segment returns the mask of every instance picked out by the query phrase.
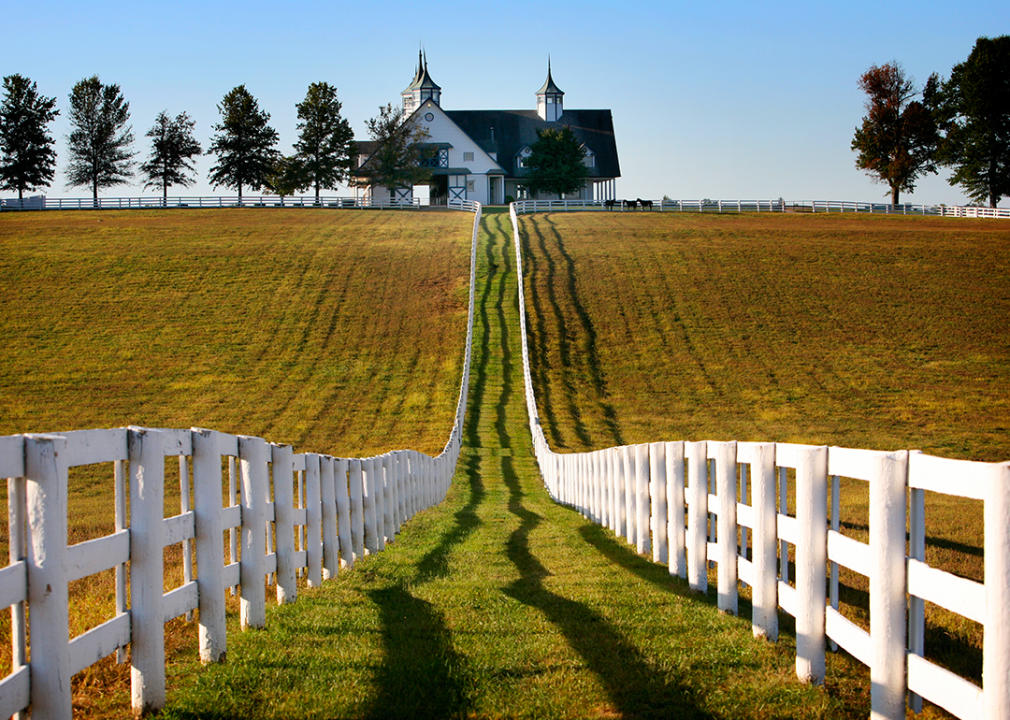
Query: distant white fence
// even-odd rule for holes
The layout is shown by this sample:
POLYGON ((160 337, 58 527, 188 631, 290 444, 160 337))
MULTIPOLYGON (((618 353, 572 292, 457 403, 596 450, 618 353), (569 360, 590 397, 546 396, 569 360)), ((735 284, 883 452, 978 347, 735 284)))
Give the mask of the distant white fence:
POLYGON ((713 213, 742 212, 840 213, 859 213, 964 217, 1010 218, 1010 209, 1002 208, 997 209, 959 206, 868 203, 862 202, 822 201, 746 200, 646 200, 643 206, 637 198, 632 205, 629 198, 628 204, 621 200, 610 201, 592 200, 526 200, 513 203, 518 214, 537 212, 579 211, 644 212, 709 212, 713 213))
POLYGON ((945 216, 979 218, 1010 218, 1010 208, 967 207, 957 206, 944 206, 941 213, 945 216))
POLYGON ((12 608, 13 672, 0 681, 0 718, 31 716, 37 720, 72 717, 71 676, 108 655, 131 645, 132 704, 135 714, 156 711, 165 705, 164 623, 198 609, 201 661, 220 662, 226 654, 225 593, 239 588, 241 628, 262 627, 266 621, 266 579, 272 576, 278 604, 293 602, 297 597, 296 575, 305 570, 309 586, 317 586, 363 556, 381 551, 411 517, 445 498, 459 457, 467 400, 473 331, 477 234, 482 206, 467 202, 465 209, 474 213, 471 247, 469 309, 464 364, 454 424, 444 449, 436 458, 403 449, 372 458, 353 459, 317 454, 295 454, 291 446, 270 444, 261 438, 229 435, 209 430, 161 430, 138 428, 75 431, 56 435, 20 435, 0 437, 0 477, 8 477, 10 564, 0 570, 0 607, 12 608), (116 532, 67 547, 69 467, 111 464, 116 532), (68 583, 116 568, 116 616, 75 638, 69 638, 68 583), (165 457, 179 456, 180 514, 164 518, 165 457), (163 547, 183 546, 184 583, 164 594, 163 547), (191 547, 195 550, 197 574, 193 573, 191 547))
POLYGON ((540 424, 531 376, 516 203, 512 208, 527 408, 537 458, 547 489, 558 502, 574 507, 591 520, 609 528, 700 591, 708 590, 707 563, 718 565, 718 608, 736 614, 739 581, 752 586, 754 636, 777 639, 779 608, 796 618, 796 673, 804 682, 823 683, 828 638, 870 668, 872 718, 904 719, 906 691, 915 710, 923 697, 963 719, 1010 719, 1010 465, 949 460, 907 451, 885 452, 777 443, 713 442, 660 442, 563 455, 552 451, 540 424), (984 501, 984 518, 965 518, 965 522, 984 523, 984 586, 925 564, 925 491, 984 501), (983 689, 924 658, 924 602, 930 602, 984 625, 983 689), (869 483, 869 542, 864 544, 839 533, 839 484, 842 477, 869 483), (869 634, 838 612, 838 566, 846 567, 869 578, 869 634), (795 512, 790 514, 785 503, 790 475, 795 483, 795 512), (789 581, 789 545, 795 554, 795 577, 789 581), (906 554, 906 521, 910 530, 906 554))
MULTIPOLYGON (((423 207, 417 198, 406 200, 387 199, 382 201, 374 201, 369 197, 320 196, 317 203, 315 196, 281 196, 263 195, 255 196, 199 196, 146 197, 94 198, 47 198, 43 196, 35 196, 21 201, 16 198, 3 200, 0 204, 0 211, 35 210, 153 209, 166 208, 282 207, 292 208, 397 209, 415 209, 423 207)), ((468 201, 448 203, 451 208, 460 209, 463 204, 473 205, 468 201)))

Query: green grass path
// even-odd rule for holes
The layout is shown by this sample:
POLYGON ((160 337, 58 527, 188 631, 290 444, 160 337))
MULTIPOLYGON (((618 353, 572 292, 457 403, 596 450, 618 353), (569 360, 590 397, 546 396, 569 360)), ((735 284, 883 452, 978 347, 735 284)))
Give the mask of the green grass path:
POLYGON ((637 717, 694 718, 865 717, 866 710, 843 691, 808 688, 793 679, 791 639, 773 645, 753 640, 748 620, 719 614, 709 597, 698 596, 610 533, 551 501, 543 489, 532 455, 524 408, 513 247, 507 213, 485 212, 479 253, 475 342, 465 445, 455 480, 446 502, 412 519, 388 548, 316 590, 301 590, 297 604, 269 609, 267 630, 230 634, 227 663, 201 668, 188 651, 170 664, 168 718, 637 717))

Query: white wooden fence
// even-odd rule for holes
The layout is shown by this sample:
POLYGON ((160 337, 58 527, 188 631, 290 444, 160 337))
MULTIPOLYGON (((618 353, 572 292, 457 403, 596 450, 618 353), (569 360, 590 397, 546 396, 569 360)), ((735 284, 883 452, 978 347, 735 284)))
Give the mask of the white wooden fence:
POLYGON ((904 719, 906 692, 915 710, 923 697, 963 719, 1010 719, 1010 463, 992 464, 944 459, 907 451, 889 452, 776 443, 712 442, 662 442, 612 448, 588 453, 558 454, 550 449, 539 420, 530 370, 517 207, 511 211, 516 252, 523 360, 528 415, 538 462, 549 494, 617 534, 702 592, 708 589, 707 563, 717 564, 718 608, 736 614, 739 582, 752 586, 754 636, 777 639, 779 608, 796 618, 796 673, 804 682, 823 683, 827 640, 836 643, 870 668, 872 718, 904 719), (925 491, 984 501, 984 517, 964 520, 984 524, 984 585, 956 576, 925 564, 925 491), (983 689, 924 658, 924 602, 930 602, 984 625, 983 689), (839 533, 839 481, 842 477, 869 483, 869 543, 862 543, 839 533), (838 612, 838 565, 869 577, 870 631, 866 632, 838 612), (795 483, 795 511, 789 514, 786 503, 790 475, 795 483), (789 580, 789 547, 795 556, 795 578, 789 580), (910 530, 906 554, 906 521, 910 530))
POLYGON ((229 435, 205 429, 179 430, 128 428, 0 437, 0 477, 7 477, 10 563, 0 570, 0 607, 12 608, 13 672, 0 681, 0 718, 30 715, 37 720, 72 717, 71 675, 130 644, 133 710, 142 715, 165 706, 164 623, 198 609, 200 657, 205 662, 221 661, 226 654, 225 593, 239 588, 241 628, 262 627, 266 621, 266 579, 272 576, 278 604, 296 601, 296 575, 304 570, 309 586, 317 586, 366 554, 380 552, 412 516, 444 499, 459 457, 467 399, 473 330, 476 245, 481 206, 470 202, 463 209, 474 213, 471 250, 469 311, 464 366, 454 424, 443 451, 436 458, 404 449, 369 458, 342 458, 318 454, 295 454, 291 446, 271 444, 260 438, 229 435), (109 464, 114 485, 115 533, 68 547, 68 473, 73 466, 109 464), (116 614, 106 622, 74 638, 69 637, 68 583, 116 568, 116 614), (179 515, 164 518, 165 457, 178 456, 181 505, 179 515), (164 594, 163 547, 183 545, 184 583, 164 594), (193 573, 191 549, 195 550, 197 573, 193 573))
MULTIPOLYGON (((417 198, 406 200, 389 199, 376 201, 369 197, 320 196, 318 203, 315 196, 289 196, 256 195, 240 197, 236 196, 172 196, 165 198, 152 196, 138 197, 101 197, 96 200, 92 198, 48 198, 44 196, 35 196, 21 200, 14 198, 0 201, 0 211, 35 210, 70 210, 188 208, 259 207, 373 209, 417 209, 423 206, 417 198)), ((455 201, 448 204, 453 208, 460 209, 466 201, 455 201)))
POLYGON ((578 200, 525 200, 514 203, 516 213, 571 211, 648 212, 796 212, 819 213, 861 213, 965 217, 1010 218, 1010 208, 986 208, 934 205, 891 204, 838 201, 735 200, 656 200, 646 207, 625 207, 621 201, 578 200))
POLYGON ((943 216, 981 218, 999 218, 1010 219, 1010 208, 969 207, 955 206, 943 206, 942 211, 943 216))

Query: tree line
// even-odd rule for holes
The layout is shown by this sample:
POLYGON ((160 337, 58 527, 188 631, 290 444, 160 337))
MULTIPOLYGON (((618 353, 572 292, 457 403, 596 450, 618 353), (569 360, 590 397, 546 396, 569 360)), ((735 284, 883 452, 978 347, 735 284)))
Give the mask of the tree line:
POLYGON ((876 181, 889 186, 892 204, 898 204, 900 192, 914 190, 915 182, 925 174, 937 174, 941 166, 953 171, 948 181, 952 186, 959 186, 972 201, 995 208, 1003 197, 1010 197, 1010 35, 994 38, 980 37, 965 61, 954 66, 948 79, 943 80, 934 72, 920 92, 897 61, 878 66, 872 66, 858 79, 858 85, 867 95, 865 115, 852 140, 850 148, 857 153, 856 166, 876 181))
MULTIPOLYGON (((217 107, 221 117, 206 153, 217 157, 208 177, 215 188, 222 186, 236 190, 241 199, 244 188, 288 194, 313 189, 317 200, 322 190, 332 189, 349 180, 356 151, 350 124, 342 116, 336 88, 325 82, 311 83, 304 100, 296 105, 298 137, 292 156, 284 156, 276 148, 280 135, 270 126, 270 116, 242 84, 227 93, 217 107)), ((144 188, 160 189, 166 199, 170 186, 190 187, 195 181, 194 159, 205 152, 194 136, 195 123, 185 111, 173 116, 166 110, 159 113, 146 135, 150 140, 149 156, 138 164, 129 106, 117 84, 105 84, 97 75, 76 82, 69 97, 68 161, 64 170, 68 187, 88 187, 97 203, 99 190, 132 182, 138 174, 144 188)), ((32 80, 16 73, 3 78, 4 99, 0 103, 0 190, 16 191, 22 200, 25 192, 51 186, 56 170, 55 142, 48 127, 59 114, 55 97, 45 97, 32 80)))

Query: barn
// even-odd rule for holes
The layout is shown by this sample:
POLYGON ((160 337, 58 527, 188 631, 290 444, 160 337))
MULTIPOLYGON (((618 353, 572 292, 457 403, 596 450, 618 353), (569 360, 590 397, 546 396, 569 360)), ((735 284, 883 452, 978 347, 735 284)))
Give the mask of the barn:
MULTIPOLYGON (((616 198, 616 180, 621 176, 612 115, 609 109, 565 109, 564 93, 554 81, 549 62, 546 80, 536 94, 535 109, 503 110, 446 110, 442 108, 442 90, 431 77, 425 56, 419 52, 418 64, 412 82, 401 93, 404 118, 412 117, 427 130, 425 162, 431 174, 427 183, 431 204, 445 204, 449 201, 472 200, 487 204, 501 204, 510 199, 529 198, 530 194, 524 186, 525 161, 540 129, 569 127, 582 145, 589 177, 581 192, 567 197, 599 201, 616 198)), ((414 189, 397 189, 392 194, 388 188, 366 186, 361 191, 377 202, 412 200, 414 189)), ((373 141, 358 141, 359 152, 354 173, 360 182, 367 182, 369 158, 376 149, 373 141)), ((538 199, 558 199, 540 193, 538 199)))

